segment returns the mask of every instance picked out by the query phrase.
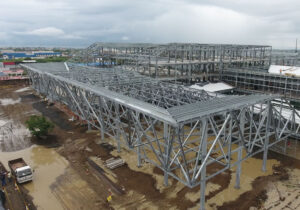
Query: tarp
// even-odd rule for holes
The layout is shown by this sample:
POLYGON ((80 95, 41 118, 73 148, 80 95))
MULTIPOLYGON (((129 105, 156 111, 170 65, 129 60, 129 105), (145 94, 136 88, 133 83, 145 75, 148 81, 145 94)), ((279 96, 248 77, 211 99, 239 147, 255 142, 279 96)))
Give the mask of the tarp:
POLYGON ((189 87, 191 88, 200 90, 204 90, 208 92, 217 92, 227 90, 233 89, 234 87, 223 82, 212 83, 206 82, 208 83, 198 83, 191 86, 189 87))
POLYGON ((269 73, 273 74, 277 74, 289 76, 300 76, 300 67, 292 66, 287 66, 275 65, 271 65, 268 71, 269 73))

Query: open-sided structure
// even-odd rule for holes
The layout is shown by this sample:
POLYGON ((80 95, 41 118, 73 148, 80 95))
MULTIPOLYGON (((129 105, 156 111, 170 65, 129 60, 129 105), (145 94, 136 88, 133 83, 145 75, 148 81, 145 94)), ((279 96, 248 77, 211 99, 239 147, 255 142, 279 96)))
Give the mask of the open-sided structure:
POLYGON ((285 103, 276 96, 268 95, 232 96, 223 97, 213 96, 204 91, 190 89, 143 76, 138 73, 119 68, 99 69, 88 67, 81 67, 71 64, 67 65, 57 64, 27 64, 22 66, 27 69, 34 89, 51 100, 65 104, 82 119, 92 126, 100 130, 102 137, 106 134, 114 138, 120 151, 122 145, 137 152, 137 163, 140 167, 146 161, 153 164, 164 172, 165 184, 167 184, 169 175, 189 187, 201 186, 201 209, 205 209, 205 191, 206 181, 233 166, 237 166, 236 187, 239 188, 242 161, 258 153, 263 151, 263 164, 262 169, 266 170, 267 151, 270 147, 292 135, 299 133, 299 115, 291 105, 285 103), (283 113, 283 110, 291 111, 283 113))

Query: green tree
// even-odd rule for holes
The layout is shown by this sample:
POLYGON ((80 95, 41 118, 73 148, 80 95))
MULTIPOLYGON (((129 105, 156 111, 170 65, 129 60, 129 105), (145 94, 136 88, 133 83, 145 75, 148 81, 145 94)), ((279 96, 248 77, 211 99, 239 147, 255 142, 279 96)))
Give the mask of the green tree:
POLYGON ((33 115, 25 122, 28 128, 32 134, 33 135, 39 138, 42 136, 46 136, 50 130, 51 131, 54 127, 54 124, 46 119, 44 116, 41 116, 33 115))

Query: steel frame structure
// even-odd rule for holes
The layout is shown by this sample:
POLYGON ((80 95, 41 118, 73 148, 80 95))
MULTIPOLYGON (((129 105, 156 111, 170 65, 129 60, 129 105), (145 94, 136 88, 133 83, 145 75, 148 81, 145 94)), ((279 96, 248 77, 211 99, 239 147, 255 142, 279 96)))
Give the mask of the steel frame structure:
POLYGON ((296 63, 297 59, 297 54, 288 52, 272 50, 271 46, 257 45, 236 45, 177 43, 164 44, 114 43, 103 43, 99 42, 93 44, 86 49, 83 54, 86 61, 96 61, 97 58, 113 60, 116 63, 124 65, 134 71, 166 81, 177 83, 189 84, 194 82, 222 80, 236 86, 240 91, 250 93, 256 92, 261 93, 267 92, 279 94, 287 99, 299 101, 299 79, 290 77, 270 75, 267 74, 268 67, 272 63, 283 65, 291 65, 296 63))
POLYGON ((222 71, 220 79, 221 80, 230 84, 236 87, 240 91, 248 93, 262 93, 260 92, 267 93, 265 92, 271 93, 278 94, 286 99, 300 102, 300 77, 295 77, 283 75, 271 74, 267 72, 250 70, 246 69, 241 69, 229 68, 222 71))
POLYGON ((297 65, 298 61, 298 52, 286 51, 277 50, 273 50, 271 56, 271 63, 275 65, 282 65, 293 66, 297 65))
POLYGON ((236 45, 214 44, 180 43, 160 44, 118 43, 102 43, 98 42, 93 44, 84 51, 82 52, 81 57, 84 62, 93 62, 105 59, 113 60, 116 63, 129 66, 134 67, 134 70, 142 74, 157 78, 160 77, 166 77, 190 80, 193 76, 193 75, 218 73, 217 69, 222 69, 226 66, 246 67, 253 66, 267 66, 270 64, 271 46, 255 45, 236 45))
POLYGON ((168 177, 170 176, 190 187, 200 186, 201 192, 200 199, 201 209, 205 209, 205 188, 207 180, 234 166, 237 166, 236 187, 240 188, 241 165, 242 161, 258 153, 263 151, 263 159, 262 170, 266 170, 266 165, 268 149, 277 143, 299 133, 300 128, 295 119, 300 117, 293 107, 286 102, 286 109, 292 110, 288 116, 282 114, 283 102, 278 96, 268 95, 230 96, 221 98, 212 96, 204 91, 193 90, 180 86, 162 82, 122 68, 98 69, 87 67, 80 67, 69 64, 66 68, 57 64, 27 64, 22 66, 27 70, 34 89, 51 100, 65 104, 77 115, 91 126, 100 129, 102 140, 106 134, 114 138, 119 152, 122 145, 137 152, 137 165, 142 167, 143 161, 149 162, 164 171, 164 183, 168 185, 168 177))

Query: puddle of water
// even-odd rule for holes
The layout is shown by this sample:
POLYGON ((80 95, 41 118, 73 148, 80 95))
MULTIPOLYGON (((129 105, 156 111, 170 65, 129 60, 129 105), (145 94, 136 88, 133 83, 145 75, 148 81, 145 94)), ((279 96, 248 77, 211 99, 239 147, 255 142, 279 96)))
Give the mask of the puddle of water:
POLYGON ((53 194, 50 187, 56 180, 56 178, 63 174, 68 165, 68 161, 61 156, 53 149, 46 148, 39 146, 33 146, 22 151, 12 152, 0 152, 0 158, 3 164, 8 168, 7 164, 8 160, 17 158, 22 157, 34 170, 34 177, 33 181, 23 185, 28 190, 30 195, 34 198, 33 202, 37 207, 38 209, 49 210, 57 209, 58 210, 63 209, 60 203, 53 194))
POLYGON ((13 105, 21 102, 21 99, 19 98, 15 100, 10 98, 2 98, 4 99, 0 99, 0 104, 4 106, 11 105, 13 105))
MULTIPOLYGON (((281 163, 280 162, 274 159, 268 159, 267 162, 266 168, 266 172, 262 172, 262 160, 260 159, 252 158, 248 158, 248 159, 242 162, 241 176, 240 181, 240 189, 237 189, 233 186, 235 186, 236 178, 236 167, 231 168, 230 170, 232 171, 232 175, 229 186, 209 200, 207 201, 207 205, 211 205, 216 204, 217 206, 221 206, 224 202, 228 202, 236 200, 239 196, 245 192, 252 190, 252 183, 257 177, 266 176, 273 174, 273 168, 271 168, 275 165, 279 165, 281 163)), ((232 156, 233 162, 237 161, 237 154, 236 154, 232 156)), ((243 151, 243 156, 245 156, 247 152, 243 151)), ((233 148, 236 148, 236 145, 233 145, 233 148)))
POLYGON ((276 160, 271 159, 267 161, 267 170, 266 172, 262 172, 261 167, 262 169, 262 160, 251 158, 242 163, 242 172, 240 182, 240 189, 236 189, 234 186, 235 186, 236 177, 235 168, 232 169, 233 171, 229 186, 224 190, 209 200, 208 199, 208 204, 217 204, 217 206, 221 206, 224 202, 234 201, 235 200, 242 194, 247 191, 250 191, 252 188, 252 183, 257 177, 270 175, 273 173, 272 166, 280 163, 276 160))
POLYGON ((57 178, 55 183, 51 185, 52 192, 61 203, 64 207, 64 209, 73 209, 71 210, 81 209, 96 210, 103 209, 96 204, 104 200, 98 198, 102 196, 100 196, 90 187, 88 183, 84 180, 69 166, 65 171, 65 173, 57 178))
MULTIPOLYGON (((252 157, 242 162, 241 168, 240 189, 235 189, 236 175, 236 166, 230 169, 232 173, 230 181, 229 186, 220 192, 210 199, 206 201, 206 209, 215 209, 216 206, 222 206, 226 202, 234 201, 242 194, 253 189, 252 182, 258 177, 267 176, 273 174, 273 166, 281 163, 274 159, 267 159, 266 172, 262 172, 262 159, 257 159, 252 157)), ((237 162, 237 154, 232 154, 232 162, 237 162)), ((199 209, 200 205, 199 203, 194 207, 189 210, 199 209)), ((236 149, 238 146, 234 144, 231 148, 236 149)), ((199 199, 200 189, 196 194, 199 199)), ((247 152, 243 151, 243 156, 245 156, 247 152)))
POLYGON ((17 93, 24 92, 32 89, 29 87, 24 87, 26 88, 22 88, 15 91, 17 93))

